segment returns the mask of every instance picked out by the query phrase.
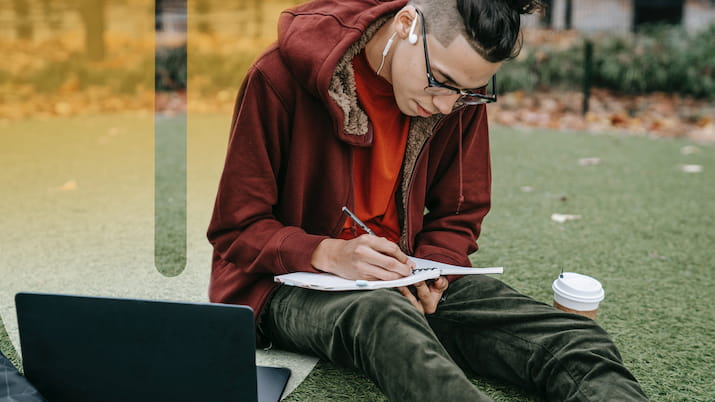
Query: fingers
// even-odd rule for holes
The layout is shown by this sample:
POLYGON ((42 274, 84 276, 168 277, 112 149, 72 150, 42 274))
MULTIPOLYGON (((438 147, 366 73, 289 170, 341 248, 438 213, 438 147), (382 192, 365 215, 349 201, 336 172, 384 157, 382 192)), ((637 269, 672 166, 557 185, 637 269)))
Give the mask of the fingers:
POLYGON ((366 259, 367 262, 378 268, 386 271, 395 275, 395 279, 408 276, 412 274, 412 268, 405 264, 399 263, 396 259, 379 253, 377 253, 369 259, 366 259))
POLYGON ((431 288, 426 282, 422 281, 414 284, 415 290, 416 288, 417 297, 422 306, 422 311, 426 314, 431 314, 436 311, 437 305, 441 296, 441 292, 433 292, 431 288))
POLYGON ((395 272, 383 269, 384 268, 365 263, 361 263, 357 268, 357 271, 361 273, 360 278, 368 280, 380 280, 387 281, 399 279, 403 277, 403 276, 395 272))
POLYGON ((436 310, 443 293, 447 288, 449 283, 445 277, 440 276, 430 284, 424 281, 418 282, 412 285, 415 290, 415 294, 411 293, 408 288, 404 287, 399 288, 400 292, 421 312, 425 314, 433 314, 436 310))
POLYGON ((397 244, 390 241, 384 238, 372 236, 366 236, 371 242, 371 246, 376 250, 383 254, 387 255, 394 258, 400 263, 409 266, 411 270, 415 267, 415 263, 411 260, 408 257, 399 247, 397 244))
POLYGON ((367 235, 363 235, 358 238, 359 239, 366 242, 373 248, 381 253, 392 257, 401 263, 413 266, 415 265, 413 261, 409 259, 407 255, 402 251, 396 243, 390 241, 385 238, 381 237, 367 235))
POLYGON ((418 299, 424 303, 424 302, 430 300, 431 296, 430 288, 425 281, 421 281, 414 284, 412 285, 415 287, 416 291, 416 295, 418 299))
POLYGON ((449 284, 449 282, 446 277, 442 276, 441 276, 436 279, 435 280, 432 286, 435 290, 441 293, 442 293, 448 288, 449 284))
POLYGON ((398 246, 386 239, 370 235, 364 235, 351 240, 333 239, 324 239, 313 252, 310 263, 318 270, 331 273, 347 279, 388 280, 393 280, 410 275, 415 265, 413 261, 408 259, 398 246))
POLYGON ((425 312, 424 308, 418 299, 411 293, 407 287, 399 287, 398 289, 403 296, 407 298, 416 309, 422 313, 426 313, 425 312))
POLYGON ((415 265, 413 261, 409 260, 396 244, 386 239, 373 236, 363 235, 356 239, 359 243, 355 248, 355 254, 358 259, 381 269, 395 273, 398 275, 395 279, 410 275, 415 265))

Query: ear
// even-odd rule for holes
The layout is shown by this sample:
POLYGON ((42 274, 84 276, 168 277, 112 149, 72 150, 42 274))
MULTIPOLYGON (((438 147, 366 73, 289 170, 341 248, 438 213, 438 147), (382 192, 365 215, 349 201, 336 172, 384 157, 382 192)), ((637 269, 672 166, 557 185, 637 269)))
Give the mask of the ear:
POLYGON ((419 34, 421 29, 419 17, 413 6, 406 6, 399 11, 395 16, 394 21, 394 28, 400 39, 406 39, 410 44, 414 45, 418 43, 419 34))

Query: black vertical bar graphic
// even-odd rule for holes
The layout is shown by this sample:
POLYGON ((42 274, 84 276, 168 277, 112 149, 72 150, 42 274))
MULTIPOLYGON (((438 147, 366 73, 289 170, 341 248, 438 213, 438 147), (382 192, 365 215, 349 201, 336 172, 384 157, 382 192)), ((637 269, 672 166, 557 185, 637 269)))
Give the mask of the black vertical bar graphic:
POLYGON ((187 0, 155 0, 155 131, 154 240, 154 265, 161 274, 171 277, 176 276, 184 271, 187 259, 186 169, 187 159, 186 91, 187 48, 186 44, 187 0))

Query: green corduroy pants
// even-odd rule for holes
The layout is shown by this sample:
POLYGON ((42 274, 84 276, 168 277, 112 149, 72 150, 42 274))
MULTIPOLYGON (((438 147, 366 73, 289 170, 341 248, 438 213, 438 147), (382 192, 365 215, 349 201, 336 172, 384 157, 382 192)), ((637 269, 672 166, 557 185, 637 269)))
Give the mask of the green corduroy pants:
POLYGON ((374 380, 391 401, 486 401, 491 399, 472 384, 468 376, 484 376, 515 384, 552 401, 632 401, 647 400, 636 379, 624 366, 619 352, 606 332, 591 319, 558 310, 519 293, 499 280, 483 275, 464 276, 451 283, 435 313, 426 315, 419 312, 395 289, 347 292, 326 292, 286 286, 277 289, 261 317, 259 331, 279 348, 315 355, 338 366, 359 369, 374 380))

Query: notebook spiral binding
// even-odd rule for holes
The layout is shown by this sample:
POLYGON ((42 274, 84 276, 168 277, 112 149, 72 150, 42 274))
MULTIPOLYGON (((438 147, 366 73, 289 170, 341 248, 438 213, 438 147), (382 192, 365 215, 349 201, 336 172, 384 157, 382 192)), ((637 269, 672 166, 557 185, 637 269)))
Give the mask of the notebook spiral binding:
POLYGON ((417 268, 412 270, 413 274, 414 273, 425 271, 428 271, 437 270, 440 268, 434 267, 429 267, 425 268, 417 268))

